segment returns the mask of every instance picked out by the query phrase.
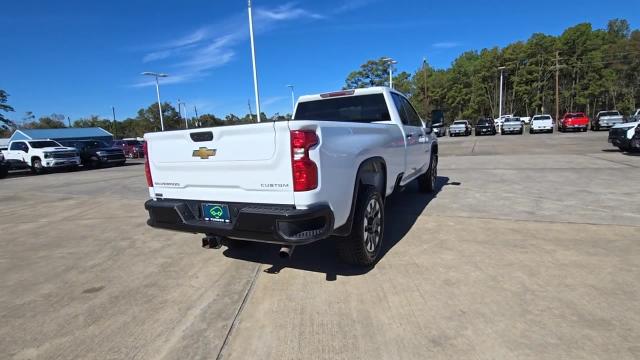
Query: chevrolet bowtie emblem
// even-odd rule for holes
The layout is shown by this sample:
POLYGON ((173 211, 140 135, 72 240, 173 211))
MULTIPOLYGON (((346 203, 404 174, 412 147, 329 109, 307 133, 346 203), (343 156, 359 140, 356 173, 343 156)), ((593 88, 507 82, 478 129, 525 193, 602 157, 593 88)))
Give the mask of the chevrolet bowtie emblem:
POLYGON ((206 147, 201 147, 197 150, 193 150, 192 157, 199 157, 202 159, 207 159, 212 156, 216 156, 216 149, 210 149, 206 147))

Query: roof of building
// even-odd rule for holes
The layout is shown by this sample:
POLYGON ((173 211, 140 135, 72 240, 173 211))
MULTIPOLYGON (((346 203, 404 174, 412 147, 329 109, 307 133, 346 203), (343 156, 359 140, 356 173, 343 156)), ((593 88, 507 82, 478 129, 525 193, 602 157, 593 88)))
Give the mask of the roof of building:
POLYGON ((87 138, 91 138, 112 137, 113 135, 104 129, 97 127, 91 128, 70 128, 48 129, 20 129, 15 131, 11 138, 14 139, 64 139, 87 138))

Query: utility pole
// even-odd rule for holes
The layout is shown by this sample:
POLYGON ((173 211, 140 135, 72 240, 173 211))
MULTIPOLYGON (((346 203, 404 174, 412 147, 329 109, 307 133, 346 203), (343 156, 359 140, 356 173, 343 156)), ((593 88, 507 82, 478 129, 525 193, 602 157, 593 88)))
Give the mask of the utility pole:
POLYGON ((556 62, 555 71, 556 69, 555 78, 555 121, 558 121, 559 115, 559 51, 556 51, 556 62))
POLYGON ((115 112, 115 108, 116 107, 112 106, 113 123, 113 127, 114 137, 115 139, 117 132, 117 126, 115 112))
POLYGON ((194 110, 197 126, 199 127, 201 126, 200 121, 198 114, 196 105, 194 105, 194 110))
POLYGON ((425 111, 425 118, 429 117, 428 116, 428 109, 429 101, 428 103, 427 84, 427 67, 426 69, 427 62, 426 58, 423 58, 423 66, 424 86, 425 106, 424 113, 425 111))
POLYGON ((69 115, 67 118, 68 122, 68 127, 71 127, 71 123, 69 115))
POLYGON ((505 68, 504 66, 498 68, 500 71, 500 80, 499 99, 499 119, 502 115, 503 99, 503 72, 505 68))
POLYGON ((262 120, 260 119, 261 115, 259 95, 259 90, 257 73, 256 62, 256 57, 254 39, 251 0, 248 0, 248 10, 249 24, 250 40, 252 56, 253 77, 254 81, 254 87, 256 103, 257 113, 257 121, 258 123, 262 120))

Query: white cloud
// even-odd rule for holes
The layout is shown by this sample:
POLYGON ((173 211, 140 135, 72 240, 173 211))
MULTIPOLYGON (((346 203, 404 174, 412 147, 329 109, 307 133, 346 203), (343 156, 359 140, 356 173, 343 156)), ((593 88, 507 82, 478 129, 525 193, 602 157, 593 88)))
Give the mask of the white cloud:
POLYGON ((351 11, 354 10, 364 7, 377 1, 379 0, 347 0, 340 6, 333 11, 334 14, 338 14, 351 11))
POLYGON ((300 8, 296 8, 293 3, 289 3, 273 9, 260 8, 256 9, 256 15, 258 19, 261 17, 264 19, 279 21, 282 20, 297 19, 302 18, 323 19, 324 16, 300 8))
POLYGON ((443 49, 448 49, 452 48, 459 47, 461 44, 457 42, 439 42, 432 44, 433 49, 434 48, 443 49))
MULTIPOLYGON (((212 69, 222 66, 233 60, 236 54, 234 47, 248 38, 248 31, 246 13, 241 13, 230 17, 223 21, 199 28, 192 32, 176 39, 170 40, 156 47, 142 57, 142 62, 163 68, 171 75, 163 80, 164 84, 178 83, 195 80, 207 76, 212 69), (176 69, 169 72, 168 68, 176 69)), ((273 8, 255 8, 254 24, 256 32, 267 32, 280 23, 298 20, 312 20, 323 19, 324 16, 299 7, 294 3, 289 3, 273 8)), ((131 85, 137 87, 151 86, 156 83, 152 81, 145 80, 131 85)))

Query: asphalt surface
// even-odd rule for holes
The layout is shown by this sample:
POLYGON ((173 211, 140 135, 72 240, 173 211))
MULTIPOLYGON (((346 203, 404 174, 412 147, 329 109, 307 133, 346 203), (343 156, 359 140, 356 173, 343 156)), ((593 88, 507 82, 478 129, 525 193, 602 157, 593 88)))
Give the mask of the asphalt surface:
POLYGON ((586 133, 440 138, 439 192, 434 196, 421 195, 413 185, 387 202, 384 258, 373 268, 352 268, 336 260, 333 239, 298 248, 290 262, 279 260, 276 246, 256 244, 243 249, 203 250, 198 236, 147 228, 143 205, 147 192, 142 165, 37 176, 14 174, 0 182, 0 359, 163 359, 216 358, 245 359, 422 359, 427 358, 640 359, 640 156, 619 152, 606 143, 606 133, 586 133))

